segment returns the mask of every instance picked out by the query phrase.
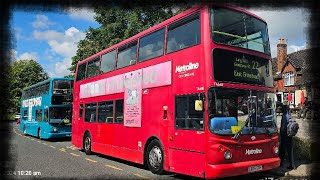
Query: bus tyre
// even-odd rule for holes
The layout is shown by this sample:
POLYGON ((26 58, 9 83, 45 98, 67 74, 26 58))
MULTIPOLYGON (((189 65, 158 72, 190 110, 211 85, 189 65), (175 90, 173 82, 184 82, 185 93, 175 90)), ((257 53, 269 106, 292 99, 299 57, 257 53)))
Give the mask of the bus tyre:
POLYGON ((163 149, 159 141, 157 140, 152 140, 148 146, 147 148, 147 152, 146 156, 147 162, 148 167, 152 173, 157 174, 162 174, 164 170, 163 166, 164 162, 164 154, 163 149))
POLYGON ((27 127, 23 126, 23 134, 26 135, 26 128, 27 127))
POLYGON ((84 137, 83 143, 83 147, 84 151, 86 154, 87 155, 88 155, 92 154, 91 147, 92 142, 91 139, 90 133, 86 133, 84 137))

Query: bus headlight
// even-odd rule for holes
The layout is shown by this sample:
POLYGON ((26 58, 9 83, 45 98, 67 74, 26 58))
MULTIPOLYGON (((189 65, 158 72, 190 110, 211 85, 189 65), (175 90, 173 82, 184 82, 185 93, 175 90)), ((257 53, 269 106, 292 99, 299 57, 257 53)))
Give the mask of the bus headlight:
POLYGON ((53 128, 53 132, 57 132, 58 131, 57 128, 53 128))
POLYGON ((227 161, 228 160, 232 158, 232 154, 231 154, 230 150, 226 150, 224 153, 224 157, 227 161))

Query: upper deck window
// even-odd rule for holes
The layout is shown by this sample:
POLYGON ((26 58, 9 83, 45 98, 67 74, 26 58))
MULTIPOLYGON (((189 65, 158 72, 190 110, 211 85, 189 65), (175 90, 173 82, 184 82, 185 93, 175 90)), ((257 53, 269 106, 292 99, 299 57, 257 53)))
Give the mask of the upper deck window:
POLYGON ((164 29, 162 29, 146 36, 141 38, 140 40, 139 55, 139 62, 142 61, 148 60, 159 56, 163 55, 164 49, 164 36, 165 32, 164 29))
POLYGON ((73 80, 54 80, 53 83, 53 90, 52 88, 53 94, 68 94, 72 93, 73 85, 73 80))
POLYGON ((96 58, 98 59, 94 59, 88 62, 88 65, 86 74, 86 78, 94 77, 95 76, 99 74, 99 70, 100 58, 96 58))
POLYGON ((200 44, 200 20, 199 13, 195 14, 181 20, 170 25, 169 26, 168 30, 167 49, 167 53, 175 52, 176 51, 190 47, 195 45, 200 44))
POLYGON ((86 65, 86 63, 85 63, 78 65, 77 77, 76 78, 77 81, 85 79, 86 65))
POLYGON ((35 86, 37 87, 30 88, 22 92, 22 97, 20 98, 25 99, 26 99, 30 98, 44 95, 49 93, 49 82, 46 83, 41 85, 35 86))
POLYGON ((118 69, 135 64, 136 64, 136 55, 137 41, 130 43, 123 46, 119 48, 118 53, 117 69, 118 69))
POLYGON ((115 61, 116 57, 116 50, 114 50, 112 51, 107 53, 103 55, 102 55, 100 71, 101 74, 112 71, 113 70, 114 70, 116 59, 115 61))
POLYGON ((269 38, 268 36, 266 23, 254 17, 241 12, 235 11, 230 9, 215 7, 211 9, 211 21, 212 37, 213 41, 217 43, 222 44, 244 48, 261 52, 266 54, 270 54, 269 38))

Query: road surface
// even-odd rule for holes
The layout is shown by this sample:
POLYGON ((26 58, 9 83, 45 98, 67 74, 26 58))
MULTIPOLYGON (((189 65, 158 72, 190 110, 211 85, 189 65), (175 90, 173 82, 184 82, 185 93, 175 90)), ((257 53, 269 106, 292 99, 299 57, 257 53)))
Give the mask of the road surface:
MULTIPOLYGON (((5 174, 11 179, 20 179, 39 178, 43 179, 50 178, 58 178, 93 179, 162 179, 166 180, 177 179, 199 179, 193 177, 171 173, 167 173, 163 175, 155 175, 142 165, 137 164, 106 156, 98 154, 88 156, 83 152, 73 146, 70 139, 54 140, 41 140, 35 137, 22 135, 19 131, 17 123, 10 123, 9 128, 11 135, 9 154, 11 163, 15 164, 12 169, 7 169, 6 172, 2 172, 2 175, 5 174)), ((237 177, 235 178, 254 179, 264 179, 269 177, 280 178, 269 172, 258 173, 237 177)), ((235 177, 223 178, 226 180, 234 179, 235 177)))

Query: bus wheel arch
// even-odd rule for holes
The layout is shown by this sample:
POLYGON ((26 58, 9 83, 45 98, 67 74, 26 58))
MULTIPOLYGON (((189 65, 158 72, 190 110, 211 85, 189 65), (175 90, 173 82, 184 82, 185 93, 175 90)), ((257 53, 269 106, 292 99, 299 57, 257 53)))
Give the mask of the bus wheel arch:
POLYGON ((144 148, 144 162, 153 174, 162 174, 164 171, 164 153, 163 146, 159 138, 152 136, 147 141, 144 148))
POLYGON ((82 144, 83 149, 82 147, 83 151, 87 154, 85 155, 89 155, 92 154, 92 150, 91 152, 92 146, 92 142, 91 133, 87 130, 86 130, 83 137, 83 146, 82 144))

